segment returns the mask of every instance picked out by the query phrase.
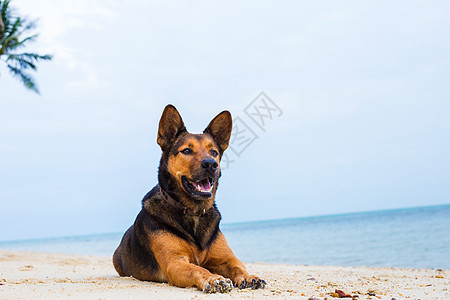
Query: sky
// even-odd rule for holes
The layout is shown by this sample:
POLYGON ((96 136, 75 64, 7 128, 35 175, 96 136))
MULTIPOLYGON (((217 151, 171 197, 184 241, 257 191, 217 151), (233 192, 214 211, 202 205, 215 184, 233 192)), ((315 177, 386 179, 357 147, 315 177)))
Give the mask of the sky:
POLYGON ((131 225, 140 209, 142 197, 157 183, 157 169, 161 152, 156 142, 157 125, 164 107, 170 103, 176 106, 190 132, 202 132, 213 117, 225 109, 232 113, 235 124, 231 146, 227 151, 216 202, 225 223, 333 214, 443 204, 450 204, 450 18, 450 3, 445 1, 199 1, 13 0, 11 4, 20 15, 39 19, 37 31, 41 36, 26 50, 55 55, 53 61, 40 63, 35 77, 41 92, 40 96, 26 90, 0 64, 0 241, 115 232, 123 232, 131 225))

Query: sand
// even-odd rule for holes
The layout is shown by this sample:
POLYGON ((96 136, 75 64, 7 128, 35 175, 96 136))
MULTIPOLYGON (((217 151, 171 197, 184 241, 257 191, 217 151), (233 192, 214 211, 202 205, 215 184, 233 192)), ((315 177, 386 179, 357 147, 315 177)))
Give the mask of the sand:
POLYGON ((262 290, 244 290, 234 289, 231 293, 207 295, 194 288, 177 288, 164 283, 143 282, 129 277, 119 277, 115 271, 110 258, 105 257, 10 251, 1 250, 0 255, 0 299, 56 299, 144 299, 228 299, 232 298, 243 299, 307 299, 311 298, 324 299, 333 299, 336 288, 360 299, 450 299, 450 281, 449 270, 348 267, 286 265, 257 263, 247 264, 248 271, 268 280, 268 286, 262 290))

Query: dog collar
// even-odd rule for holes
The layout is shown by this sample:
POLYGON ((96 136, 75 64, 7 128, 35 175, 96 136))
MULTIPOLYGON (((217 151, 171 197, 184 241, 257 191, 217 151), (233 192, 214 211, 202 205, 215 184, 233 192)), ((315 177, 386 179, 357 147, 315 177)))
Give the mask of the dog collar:
POLYGON ((159 186, 160 193, 164 201, 171 206, 175 208, 183 210, 183 214, 186 215, 191 216, 195 216, 199 217, 204 215, 206 213, 206 209, 203 209, 198 212, 196 212, 173 199, 170 195, 159 186))

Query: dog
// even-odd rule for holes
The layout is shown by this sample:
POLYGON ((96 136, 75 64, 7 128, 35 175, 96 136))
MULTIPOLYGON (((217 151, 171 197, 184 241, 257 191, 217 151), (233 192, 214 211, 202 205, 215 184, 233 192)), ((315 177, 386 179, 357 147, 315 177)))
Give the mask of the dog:
POLYGON ((195 287, 207 293, 228 292, 234 287, 259 289, 265 287, 267 281, 248 273, 245 266, 233 253, 219 227, 221 215, 215 204, 215 197, 221 175, 220 160, 229 143, 232 127, 231 113, 223 111, 212 120, 202 134, 193 134, 188 132, 179 113, 175 107, 169 104, 165 107, 159 123, 157 142, 162 151, 158 174, 158 184, 142 199, 142 208, 134 223, 125 233, 113 256, 114 267, 120 276, 131 276, 137 279, 146 281, 167 282, 171 285, 179 287, 195 287))

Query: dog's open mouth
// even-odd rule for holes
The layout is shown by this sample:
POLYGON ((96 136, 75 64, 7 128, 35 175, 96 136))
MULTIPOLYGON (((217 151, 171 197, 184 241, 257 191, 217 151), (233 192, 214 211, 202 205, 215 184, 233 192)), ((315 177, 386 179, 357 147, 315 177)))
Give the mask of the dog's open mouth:
POLYGON ((210 198, 212 195, 212 191, 214 183, 213 179, 209 177, 207 177, 199 181, 197 181, 189 180, 187 177, 183 176, 182 179, 183 184, 185 189, 189 192, 194 195, 210 198))

